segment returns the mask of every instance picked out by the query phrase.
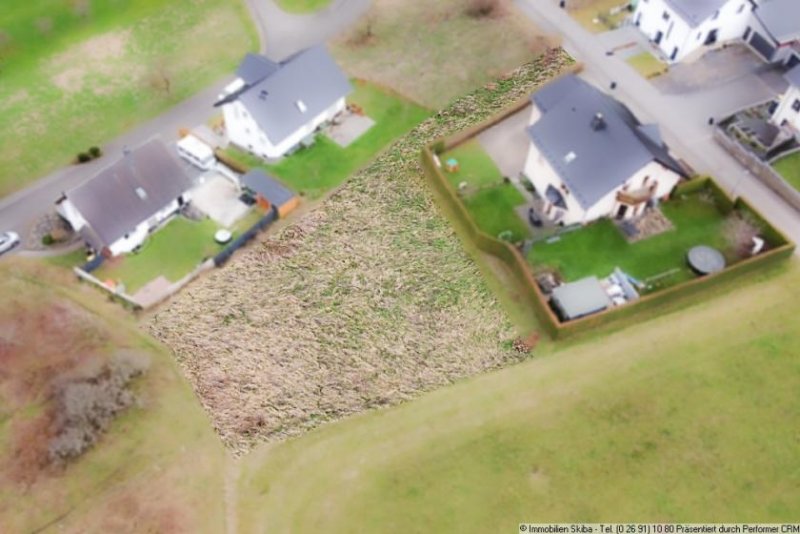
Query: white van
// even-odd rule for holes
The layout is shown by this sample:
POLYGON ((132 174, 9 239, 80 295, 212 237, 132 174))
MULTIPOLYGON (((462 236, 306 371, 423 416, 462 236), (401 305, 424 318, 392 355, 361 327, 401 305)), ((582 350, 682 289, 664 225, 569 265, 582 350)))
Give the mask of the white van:
POLYGON ((216 161, 214 153, 210 146, 203 142, 193 135, 187 135, 177 143, 177 150, 179 155, 184 159, 193 165, 203 170, 209 170, 213 168, 216 161))

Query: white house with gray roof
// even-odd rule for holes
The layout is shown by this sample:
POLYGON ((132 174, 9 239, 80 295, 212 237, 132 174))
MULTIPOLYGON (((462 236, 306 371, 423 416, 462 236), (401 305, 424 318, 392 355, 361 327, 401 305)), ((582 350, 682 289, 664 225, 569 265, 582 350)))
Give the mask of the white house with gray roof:
POLYGON ((800 63, 800 0, 761 0, 757 5, 742 37, 749 46, 764 59, 771 63, 783 64, 792 67, 800 63))
POLYGON ((633 22, 663 53, 672 62, 678 62, 688 58, 697 57, 710 47, 734 40, 742 38, 751 20, 754 3, 750 0, 638 0, 633 16, 633 22))
POLYGON ((159 140, 155 139, 130 152, 83 183, 65 193, 56 203, 56 209, 97 253, 107 256, 114 256, 132 251, 144 242, 149 233, 178 211, 189 199, 189 192, 193 184, 174 154, 159 140))
POLYGON ((773 112, 771 120, 776 126, 789 126, 794 129, 795 133, 800 134, 800 65, 796 65, 786 73, 785 78, 789 83, 789 87, 779 98, 777 106, 773 112))
POLYGON ((568 75, 545 85, 531 96, 532 112, 528 133, 531 142, 524 169, 524 174, 545 202, 545 215, 555 222, 564 224, 587 223, 602 217, 631 218, 642 214, 647 206, 661 199, 666 199, 685 173, 661 139, 657 124, 642 125, 624 105, 574 75, 568 75))
POLYGON ((320 45, 305 50, 280 63, 276 63, 260 55, 249 54, 244 58, 237 71, 237 79, 227 86, 214 106, 222 107, 227 135, 231 142, 254 155, 265 159, 282 157, 314 132, 322 124, 331 120, 346 108, 345 98, 352 90, 351 84, 324 46, 320 45))

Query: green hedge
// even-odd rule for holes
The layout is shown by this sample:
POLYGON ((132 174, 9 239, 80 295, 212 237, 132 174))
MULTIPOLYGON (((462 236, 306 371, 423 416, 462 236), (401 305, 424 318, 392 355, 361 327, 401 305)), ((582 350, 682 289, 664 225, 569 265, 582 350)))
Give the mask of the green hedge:
MULTIPOLYGON (((447 203, 459 226, 478 249, 499 258, 517 279, 524 298, 531 302, 542 327, 552 338, 564 338, 574 336, 603 327, 620 327, 639 322, 665 312, 682 308, 708 296, 723 285, 733 285, 745 276, 761 270, 775 266, 792 256, 795 246, 748 203, 739 197, 735 202, 709 177, 696 178, 679 185, 674 191, 674 195, 686 195, 707 191, 712 194, 719 209, 726 215, 735 209, 748 213, 762 228, 762 233, 773 249, 761 255, 741 261, 719 273, 699 278, 641 298, 635 302, 576 320, 561 323, 550 307, 535 280, 527 262, 515 248, 484 233, 478 229, 459 197, 433 159, 432 145, 423 149, 422 164, 429 182, 440 194, 441 198, 447 203)), ((469 138, 462 133, 453 138, 437 141, 435 148, 453 147, 469 138)), ((509 115, 506 111, 469 130, 473 135, 509 115)))

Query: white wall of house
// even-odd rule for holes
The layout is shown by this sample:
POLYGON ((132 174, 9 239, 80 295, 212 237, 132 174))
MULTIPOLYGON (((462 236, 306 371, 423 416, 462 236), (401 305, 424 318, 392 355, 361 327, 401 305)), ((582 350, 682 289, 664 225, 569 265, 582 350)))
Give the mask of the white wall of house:
MULTIPOLYGON (((550 184, 560 191, 568 208, 564 210, 545 202, 545 212, 551 219, 568 225, 578 223, 585 224, 600 218, 617 216, 621 205, 617 198, 618 193, 623 190, 633 191, 656 184, 652 198, 666 198, 681 179, 680 175, 654 161, 644 166, 616 189, 610 192, 587 210, 583 208, 557 173, 535 145, 531 143, 524 169, 524 173, 541 197, 545 199, 545 192, 550 184)), ((645 202, 634 206, 628 206, 624 218, 630 218, 641 214, 645 206, 645 202)))
POLYGON ((652 42, 658 41, 657 45, 667 58, 674 62, 678 62, 696 53, 701 54, 703 48, 719 45, 729 41, 742 38, 751 18, 752 6, 748 0, 728 0, 719 11, 702 22, 694 28, 663 0, 640 0, 633 15, 633 21, 652 42), (716 30, 716 39, 713 45, 705 45, 709 35, 716 30))
POLYGON ((345 98, 341 98, 324 111, 314 117, 309 117, 308 121, 300 128, 283 140, 275 144, 269 139, 243 104, 237 100, 223 106, 223 111, 228 138, 236 145, 258 157, 265 158, 278 158, 300 143, 302 139, 314 132, 321 124, 331 119, 346 108, 345 98))
POLYGON ((787 123, 800 132, 800 88, 796 86, 790 86, 784 94, 780 97, 779 104, 773 114, 772 119, 773 123, 779 126, 785 123, 787 123))
MULTIPOLYGON (((112 256, 131 252, 145 241, 150 232, 161 224, 178 211, 181 203, 176 199, 145 221, 138 224, 135 229, 113 243, 108 247, 112 256)), ((184 200, 188 200, 188 193, 183 196, 184 200)))
POLYGON ((67 220, 73 229, 77 232, 87 224, 85 220, 75 206, 68 198, 65 198, 56 204, 56 209, 57 213, 67 220))

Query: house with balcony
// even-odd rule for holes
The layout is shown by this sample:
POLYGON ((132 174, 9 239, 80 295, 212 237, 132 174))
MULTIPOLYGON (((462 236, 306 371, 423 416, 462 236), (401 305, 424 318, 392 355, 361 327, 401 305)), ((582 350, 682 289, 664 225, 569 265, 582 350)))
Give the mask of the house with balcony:
POLYGON ((351 83, 322 44, 300 52, 278 64, 261 55, 247 54, 239 66, 236 79, 227 86, 214 105, 222 108, 227 136, 231 142, 247 152, 264 159, 274 159, 285 155, 303 143, 310 143, 316 129, 346 109, 345 97, 352 91, 351 83))
POLYGON ((549 83, 531 95, 532 114, 527 131, 531 141, 523 173, 544 202, 544 215, 556 223, 567 225, 578 223, 585 224, 602 217, 629 219, 642 215, 647 207, 667 198, 675 186, 686 174, 681 165, 670 154, 660 135, 658 126, 654 124, 641 124, 627 107, 575 75, 568 75, 549 83))
POLYGON ((634 23, 663 53, 670 62, 677 62, 698 57, 707 49, 735 40, 741 40, 752 19, 752 14, 755 4, 750 0, 639 0, 632 17, 634 23))

